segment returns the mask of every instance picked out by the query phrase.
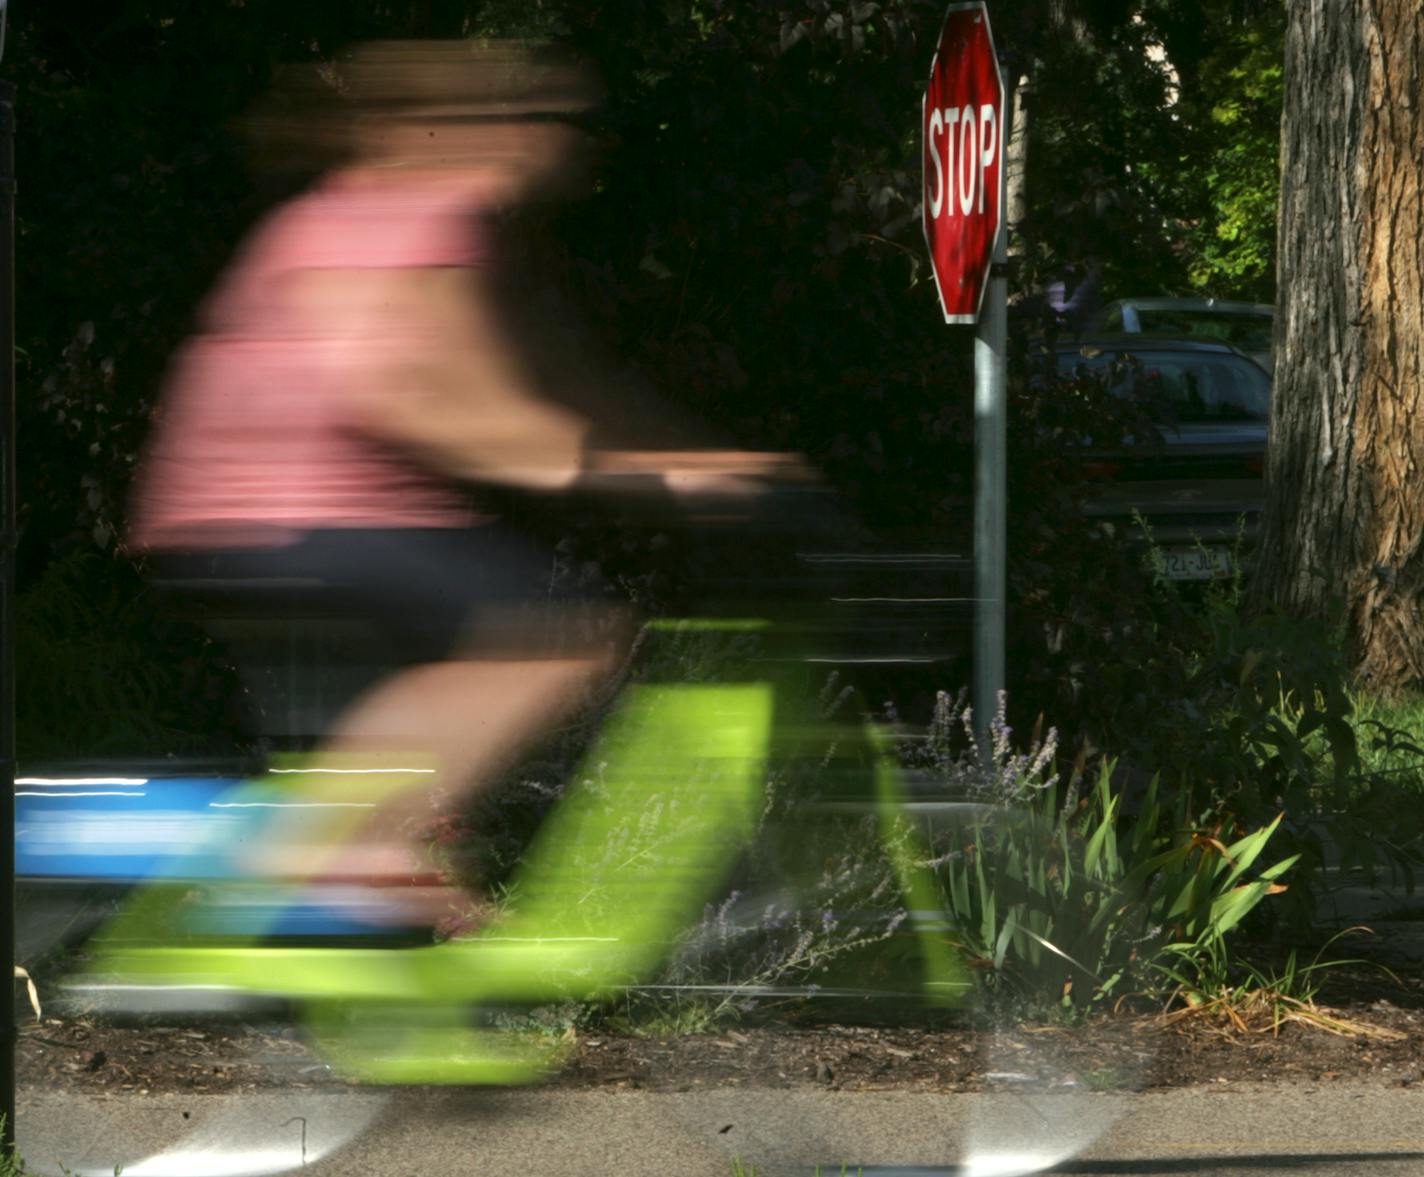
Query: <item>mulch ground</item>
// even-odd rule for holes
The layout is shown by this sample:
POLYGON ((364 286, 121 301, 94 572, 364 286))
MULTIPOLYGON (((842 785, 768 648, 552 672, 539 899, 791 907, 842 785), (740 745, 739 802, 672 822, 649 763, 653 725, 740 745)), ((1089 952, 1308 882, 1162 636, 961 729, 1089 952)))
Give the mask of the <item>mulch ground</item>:
MULTIPOLYGON (((876 1090, 971 1091, 990 1085, 1043 1081, 1078 1084, 1095 1089, 1143 1089, 1266 1081, 1315 1084, 1350 1079, 1399 1086, 1424 1085, 1424 978, 1342 972, 1321 995, 1322 1007, 1351 1022, 1353 1033, 1335 1033, 1311 1024, 1288 1022, 1274 1032, 1263 1019, 1243 1030, 1221 1019, 1198 1014, 1167 1023, 1161 1016, 1119 1014, 1069 1028, 1021 1026, 926 1028, 843 1024, 734 1024, 709 1033, 657 1038, 584 1031, 571 1062, 550 1084, 563 1088, 682 1090, 712 1087, 807 1087, 848 1091, 876 1090)), ((19 1081, 25 1088, 103 1093, 224 1093, 256 1088, 324 1086, 339 1083, 294 1027, 233 1023, 190 1026, 113 1026, 91 1018, 35 1019, 31 1013, 21 1028, 17 1054, 19 1081)))

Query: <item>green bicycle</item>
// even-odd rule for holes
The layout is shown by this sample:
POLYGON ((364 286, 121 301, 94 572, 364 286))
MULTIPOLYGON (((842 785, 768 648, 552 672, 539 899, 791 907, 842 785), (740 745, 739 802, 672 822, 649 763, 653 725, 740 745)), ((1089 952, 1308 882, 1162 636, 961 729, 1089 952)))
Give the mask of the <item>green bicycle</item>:
MULTIPOLYGON (((645 627, 643 669, 622 691, 564 795, 542 825, 511 879, 512 900, 495 920, 470 936, 439 943, 374 945, 331 936, 291 934, 293 909, 306 901, 300 888, 242 878, 239 870, 197 886, 180 858, 141 888, 98 936, 89 969, 67 983, 71 993, 116 1009, 207 1009, 270 1001, 290 1007, 343 1074, 374 1083, 514 1084, 534 1082, 559 1066, 570 1044, 509 1028, 506 1011, 559 1001, 602 1002, 651 981, 746 854, 777 854, 793 861, 803 830, 784 830, 779 848, 756 843, 771 780, 809 764, 820 784, 819 811, 848 805, 871 815, 906 909, 914 975, 897 978, 896 989, 933 1008, 961 1004, 972 983, 942 915, 922 829, 905 814, 905 782, 885 731, 863 716, 826 717, 816 702, 825 666, 809 653, 819 629, 791 611, 763 615, 656 621, 645 627), (688 660, 717 669, 685 682, 688 660)), ((299 763, 229 788, 216 803, 227 814, 279 814, 313 795, 299 763)), ((406 781, 396 770, 355 775, 334 782, 326 838, 360 805, 372 805, 406 781)))

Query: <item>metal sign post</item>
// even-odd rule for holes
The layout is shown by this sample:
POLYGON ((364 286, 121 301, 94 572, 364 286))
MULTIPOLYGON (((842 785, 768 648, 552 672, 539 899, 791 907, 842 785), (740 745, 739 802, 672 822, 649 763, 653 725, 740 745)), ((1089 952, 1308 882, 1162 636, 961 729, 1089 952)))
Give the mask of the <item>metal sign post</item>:
POLYGON ((973 692, 974 724, 982 755, 989 757, 989 726, 1005 683, 1006 518, 1007 416, 1006 357, 1007 335, 1007 232, 1002 220, 998 229, 987 288, 977 324, 974 354, 975 374, 975 480, 974 568, 976 604, 973 661, 973 692))

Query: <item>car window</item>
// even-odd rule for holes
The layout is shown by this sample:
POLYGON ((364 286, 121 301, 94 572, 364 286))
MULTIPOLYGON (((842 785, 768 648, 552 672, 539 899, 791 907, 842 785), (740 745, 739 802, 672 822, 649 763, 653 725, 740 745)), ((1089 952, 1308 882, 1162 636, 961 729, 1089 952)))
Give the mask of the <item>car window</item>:
POLYGON ((1187 353, 1149 353, 1130 360, 1125 354, 1087 349, 1090 353, 1066 352, 1059 355, 1059 371, 1065 375, 1090 375, 1109 382, 1112 393, 1135 398, 1162 409, 1167 417, 1181 423, 1268 421, 1270 381, 1262 371, 1248 361, 1233 356, 1187 353))
POLYGON ((1269 352, 1272 346, 1273 319, 1269 316, 1255 313, 1173 310, 1139 310, 1140 330, 1145 333, 1217 340, 1246 352, 1269 352))

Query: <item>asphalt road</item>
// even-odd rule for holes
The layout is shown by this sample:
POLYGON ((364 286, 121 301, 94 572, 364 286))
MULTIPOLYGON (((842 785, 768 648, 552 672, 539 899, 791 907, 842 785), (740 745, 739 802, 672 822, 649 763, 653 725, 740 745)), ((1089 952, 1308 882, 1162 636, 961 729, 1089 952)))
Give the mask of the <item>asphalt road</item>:
POLYGON ((1399 1177, 1424 1173, 1424 1090, 1329 1083, 1295 1087, 1226 1085, 1126 1096, 1091 1093, 1008 1097, 911 1093, 728 1089, 680 1092, 440 1089, 263 1092, 236 1096, 116 1096, 102 1100, 31 1092, 22 1096, 17 1121, 21 1151, 31 1173, 110 1177, 121 1164, 123 1177, 244 1177, 298 1171, 305 1177, 466 1177, 478 1173, 507 1177, 731 1177, 735 1157, 761 1176, 839 1174, 842 1163, 871 1177, 947 1174, 987 1177, 1038 1171, 1079 1174, 1208 1174, 1235 1177, 1307 1173, 1314 1177, 1399 1177))

